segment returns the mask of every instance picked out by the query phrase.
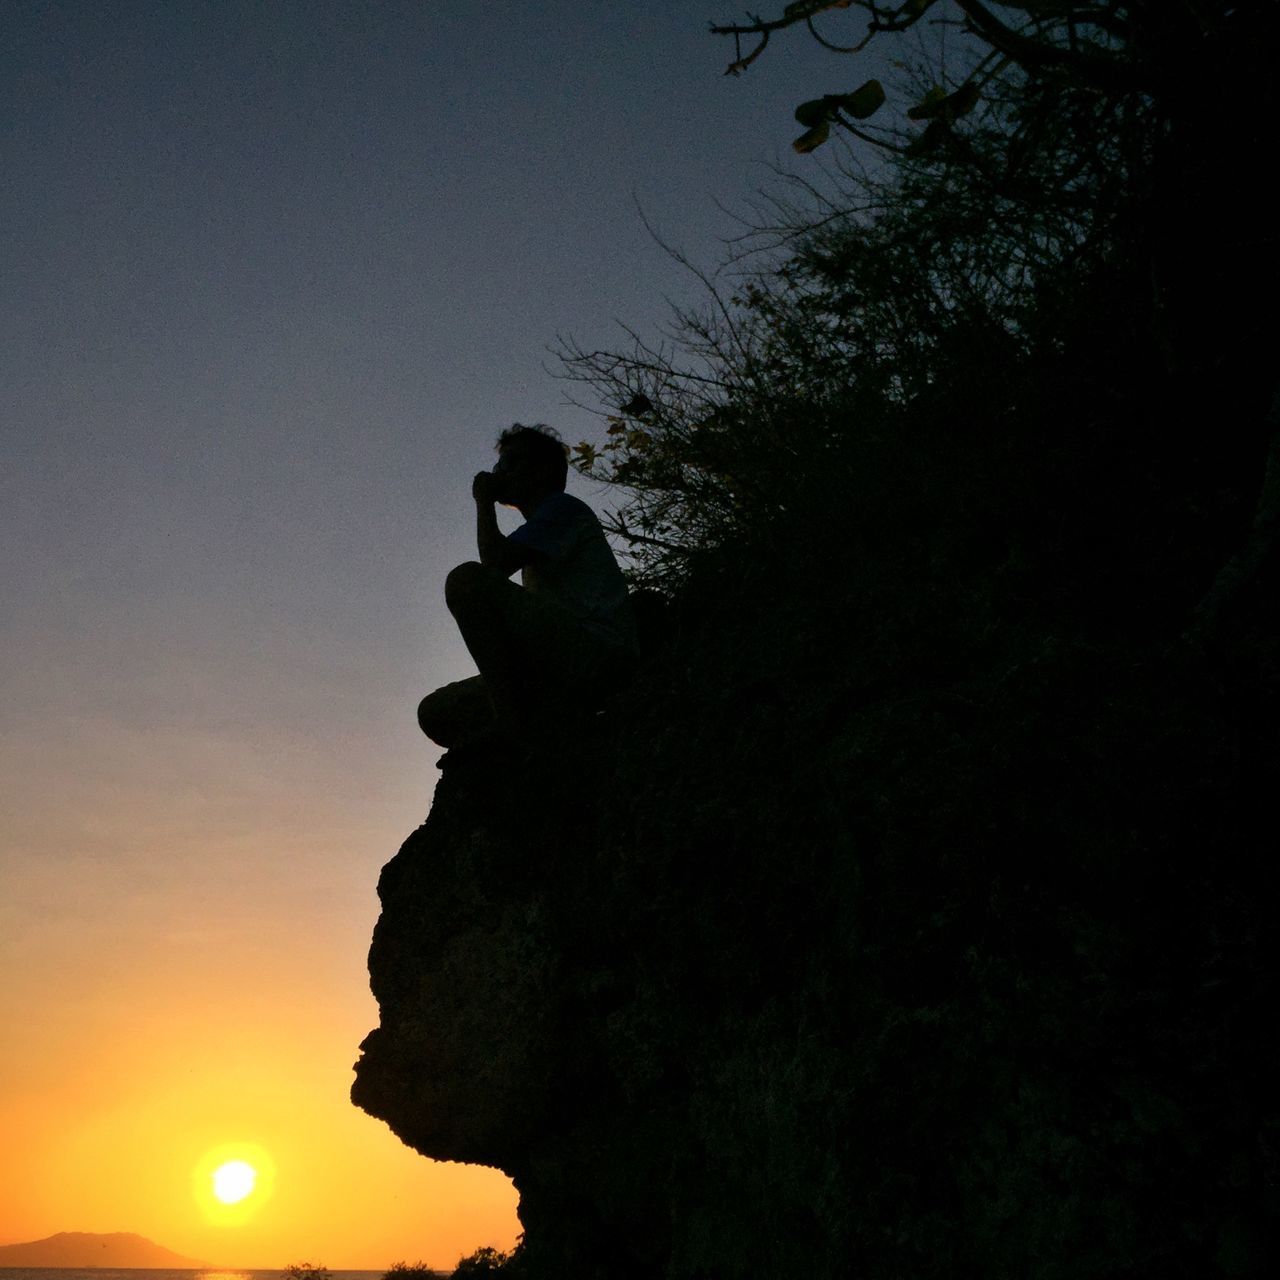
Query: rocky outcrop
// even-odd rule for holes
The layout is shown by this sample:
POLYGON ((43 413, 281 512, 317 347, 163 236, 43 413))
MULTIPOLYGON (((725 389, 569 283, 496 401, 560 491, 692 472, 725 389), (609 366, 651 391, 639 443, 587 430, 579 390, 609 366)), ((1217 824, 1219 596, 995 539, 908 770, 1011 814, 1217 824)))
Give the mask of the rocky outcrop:
POLYGON ((604 902, 591 878, 590 804, 575 796, 574 771, 585 764, 580 750, 591 739, 603 750, 607 733, 591 725, 573 752, 568 742, 554 743, 544 758, 490 748, 447 760, 429 817, 384 869, 379 885, 383 908, 369 957, 382 1023, 365 1040, 352 1098, 365 1110, 386 1120, 405 1142, 432 1158, 492 1165, 511 1174, 521 1192, 521 1217, 549 1257, 591 1257, 595 1247, 655 1262, 662 1242, 633 1233, 653 1228, 660 1206, 641 1214, 638 1168, 649 1147, 628 1136, 635 1123, 600 1057, 599 1017, 616 999, 615 957, 595 953, 604 902), (569 1222, 573 1241, 561 1239, 569 1222))
POLYGON ((608 712, 525 749, 450 754, 426 822, 384 869, 369 969, 382 1020, 364 1043, 353 1099, 426 1156, 501 1167, 518 1187, 529 1276, 1033 1277, 1246 1275, 1261 1265, 1275 1218, 1280 1125, 1274 1100, 1274 859, 1275 681, 1261 658, 1211 656, 1186 646, 1089 643, 1024 632, 995 645, 945 632, 946 600, 934 627, 949 661, 872 635, 852 657, 835 631, 781 616, 737 629, 699 627, 608 712))

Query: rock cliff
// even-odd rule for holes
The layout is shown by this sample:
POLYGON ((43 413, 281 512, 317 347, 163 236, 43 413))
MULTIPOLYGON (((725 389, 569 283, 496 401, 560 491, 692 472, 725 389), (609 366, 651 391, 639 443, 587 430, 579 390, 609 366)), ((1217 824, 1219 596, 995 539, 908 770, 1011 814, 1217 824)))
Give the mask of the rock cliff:
POLYGON ((946 594, 914 593, 914 614, 846 641, 848 620, 795 591, 747 583, 741 598, 794 602, 728 625, 713 611, 692 619, 631 693, 599 715, 525 749, 447 757, 428 819, 384 869, 369 969, 382 1020, 365 1042, 352 1098, 425 1156, 501 1167, 520 1189, 525 1273, 534 1276, 1058 1277, 1250 1275, 1273 1244, 1280 1126, 1273 1094, 1275 671, 1247 627, 1223 650, 1126 637, 1102 641, 1023 627, 993 636, 963 623, 946 594))

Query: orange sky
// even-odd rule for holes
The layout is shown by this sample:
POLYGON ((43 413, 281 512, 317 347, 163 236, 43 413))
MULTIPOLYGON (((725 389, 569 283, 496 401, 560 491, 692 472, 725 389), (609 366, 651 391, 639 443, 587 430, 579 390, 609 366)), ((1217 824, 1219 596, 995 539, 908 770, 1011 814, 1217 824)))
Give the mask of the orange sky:
MULTIPOLYGON (((343 781, 314 762, 284 764, 267 790, 235 778, 237 751, 211 737, 179 735, 152 744, 146 758, 168 776, 142 784, 126 758, 112 796, 68 782, 67 803, 25 831, 29 840, 77 853, 46 857, 0 908, 0 1239, 4 1244, 66 1230, 133 1231, 217 1266, 269 1268, 308 1258, 335 1268, 384 1268, 400 1258, 445 1267, 483 1243, 509 1248, 517 1230, 514 1189, 497 1171, 425 1161, 346 1099, 359 1040, 378 1021, 363 962, 376 912, 376 870, 422 814, 356 830, 343 781), (271 1198, 239 1223, 212 1223, 192 1186, 192 1172, 208 1151, 237 1141, 258 1145, 276 1165, 271 1198)), ((402 733, 407 768, 392 780, 425 799, 431 756, 402 733)), ((111 745, 88 736, 69 753, 67 780, 111 745)))
MULTIPOLYGON (((721 74, 731 53, 685 0, 632 5, 371 3, 169 4, 97 0, 91 4, 7 6, 0 72, 0 557, 0 1244, 69 1231, 134 1232, 217 1266, 275 1268, 296 1260, 378 1270, 401 1258, 447 1268, 480 1245, 510 1246, 517 1231, 514 1190, 499 1172, 427 1162, 347 1100, 359 1043, 378 1020, 365 972, 379 870, 426 815, 437 772, 413 714, 423 693, 474 671, 441 600, 447 570, 476 553, 470 481, 511 421, 550 421, 570 441, 601 437, 602 425, 546 369, 556 334, 625 346, 616 318, 644 327, 702 292, 647 231, 638 203, 667 241, 709 266, 740 227, 720 205, 750 209, 771 153, 789 155, 795 102, 849 71, 807 39, 738 80, 721 74), (211 1225, 191 1191, 191 1172, 216 1146, 257 1143, 277 1167, 273 1196, 240 1225, 211 1225)), ((600 487, 572 482, 599 509, 600 487)))

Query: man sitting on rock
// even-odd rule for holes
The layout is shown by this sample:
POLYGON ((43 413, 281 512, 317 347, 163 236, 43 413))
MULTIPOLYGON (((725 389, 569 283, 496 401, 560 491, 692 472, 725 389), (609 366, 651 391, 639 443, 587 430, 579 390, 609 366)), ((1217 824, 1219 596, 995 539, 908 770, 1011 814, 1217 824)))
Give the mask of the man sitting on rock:
POLYGON ((494 723, 519 730, 534 729, 545 716, 560 714, 565 704, 584 706, 626 678, 635 661, 637 646, 626 584, 596 516, 586 504, 565 492, 569 450, 549 427, 514 425, 499 436, 497 465, 473 478, 479 561, 461 564, 447 575, 445 600, 481 675, 443 687, 422 700, 418 712, 420 727, 437 744, 448 747, 494 723), (506 537, 497 525, 495 502, 518 508, 526 522, 506 537), (508 579, 519 568, 523 586, 508 579))

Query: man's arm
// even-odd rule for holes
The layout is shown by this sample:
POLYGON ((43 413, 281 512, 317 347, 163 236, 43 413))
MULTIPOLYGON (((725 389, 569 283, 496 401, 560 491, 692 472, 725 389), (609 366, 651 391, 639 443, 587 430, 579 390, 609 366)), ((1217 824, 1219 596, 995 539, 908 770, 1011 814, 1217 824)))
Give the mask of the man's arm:
POLYGON ((512 541, 502 534, 497 524, 492 472, 478 472, 473 481, 472 492, 476 505, 477 527, 477 544, 481 565, 496 569, 508 576, 532 561, 537 555, 530 549, 512 541))

